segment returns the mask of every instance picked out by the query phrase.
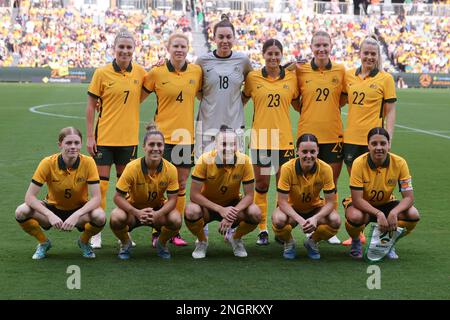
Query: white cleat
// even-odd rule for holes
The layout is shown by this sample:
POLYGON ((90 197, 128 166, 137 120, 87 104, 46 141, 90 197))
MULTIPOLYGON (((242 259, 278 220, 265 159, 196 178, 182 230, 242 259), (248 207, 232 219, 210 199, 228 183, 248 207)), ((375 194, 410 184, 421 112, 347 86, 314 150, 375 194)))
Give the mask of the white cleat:
POLYGON ((247 255, 248 255, 244 246, 243 240, 241 238, 239 239, 234 239, 232 233, 231 235, 228 239, 228 241, 231 245, 233 249, 233 252, 236 257, 247 257, 247 255))
POLYGON ((339 238, 336 235, 332 237, 327 240, 329 244, 340 244, 341 242, 339 238))
POLYGON ((98 249, 102 248, 102 245, 101 232, 91 237, 90 242, 92 250, 93 249, 98 249))
POLYGON ((195 259, 201 259, 206 257, 207 248, 208 246, 208 242, 206 241, 198 241, 197 239, 195 249, 192 253, 192 257, 195 259))

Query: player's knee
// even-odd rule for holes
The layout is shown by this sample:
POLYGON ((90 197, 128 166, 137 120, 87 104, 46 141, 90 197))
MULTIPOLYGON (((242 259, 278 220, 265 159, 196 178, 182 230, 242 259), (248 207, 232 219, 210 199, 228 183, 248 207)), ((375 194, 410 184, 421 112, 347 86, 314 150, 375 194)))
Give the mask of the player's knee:
POLYGON ((169 227, 172 229, 180 229, 182 224, 182 221, 180 213, 179 213, 176 209, 172 211, 169 216, 169 227))
POLYGON ((201 208, 198 205, 191 202, 187 204, 185 208, 185 218, 189 220, 194 220, 198 219, 201 212, 201 208))
POLYGON ((30 217, 31 215, 31 209, 24 203, 23 203, 16 208, 15 213, 15 218, 20 221, 24 220, 30 217))
POLYGON ((98 208, 94 210, 93 210, 91 215, 92 217, 92 222, 97 225, 100 226, 102 226, 106 224, 106 215, 102 208, 98 208))
POLYGON ((127 215, 126 214, 123 210, 116 208, 111 211, 110 222, 111 229, 112 228, 119 228, 125 224, 126 224, 127 215))
POLYGON ((249 218, 252 223, 256 224, 260 223, 262 217, 260 208, 257 205, 253 204, 249 206, 249 207, 247 210, 249 218))
POLYGON ((333 210, 329 217, 329 226, 334 229, 339 229, 341 224, 341 220, 339 214, 334 210, 333 210))
POLYGON ((360 211, 356 209, 352 206, 352 207, 347 208, 345 212, 345 216, 347 221, 352 224, 359 225, 364 223, 364 214, 360 211))
POLYGON ((285 219, 282 219, 282 218, 279 213, 278 215, 276 210, 272 215, 272 226, 277 229, 283 229, 286 224, 286 223, 285 219))

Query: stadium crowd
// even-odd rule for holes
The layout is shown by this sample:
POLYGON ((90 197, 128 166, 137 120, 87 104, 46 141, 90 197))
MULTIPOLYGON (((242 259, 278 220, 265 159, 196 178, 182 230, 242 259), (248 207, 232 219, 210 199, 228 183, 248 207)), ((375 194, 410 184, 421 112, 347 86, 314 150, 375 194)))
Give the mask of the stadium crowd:
MULTIPOLYGON (((151 10, 147 15, 141 11, 125 12, 117 9, 102 11, 91 9, 37 7, 29 1, 22 1, 21 7, 15 16, 7 10, 0 13, 0 66, 39 67, 49 65, 76 67, 97 67, 112 60, 111 45, 115 33, 123 26, 136 33, 136 44, 135 61, 147 68, 166 55, 164 43, 172 32, 179 31, 187 34, 192 43, 192 32, 189 18, 178 11, 151 10)), ((344 15, 319 15, 309 16, 302 13, 301 2, 297 2, 296 12, 301 14, 290 13, 270 14, 259 12, 245 12, 231 13, 230 18, 236 26, 237 40, 236 49, 245 53, 249 56, 255 67, 260 67, 263 63, 260 54, 263 42, 269 38, 276 38, 282 41, 286 51, 285 60, 293 60, 299 58, 311 59, 312 55, 309 44, 311 34, 320 29, 326 30, 333 36, 334 46, 331 58, 344 63, 347 68, 354 66, 358 59, 358 45, 366 35, 375 32, 383 44, 384 68, 388 71, 444 73, 450 72, 450 25, 449 17, 429 17, 421 18, 399 15, 383 15, 373 14, 356 19, 352 16, 344 15)), ((204 17, 209 46, 213 46, 211 26, 218 22, 220 14, 208 11, 204 17)), ((192 48, 187 59, 196 60, 192 48)))

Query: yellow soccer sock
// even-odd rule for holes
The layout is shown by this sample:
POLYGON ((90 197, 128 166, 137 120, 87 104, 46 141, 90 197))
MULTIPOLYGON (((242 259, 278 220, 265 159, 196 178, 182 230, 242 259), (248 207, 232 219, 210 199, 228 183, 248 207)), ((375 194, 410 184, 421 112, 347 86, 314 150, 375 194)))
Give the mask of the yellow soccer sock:
POLYGON ((359 239, 360 232, 361 233, 362 233, 365 227, 365 224, 358 226, 353 225, 346 220, 345 225, 346 229, 348 233, 352 239, 359 239))
POLYGON ((330 226, 325 224, 320 224, 316 229, 312 235, 311 238, 316 243, 322 240, 327 240, 337 234, 338 230, 338 229, 331 228, 330 226))
POLYGON ((267 209, 268 205, 267 192, 260 192, 257 190, 255 190, 254 197, 254 203, 260 208, 261 212, 261 220, 258 226, 260 231, 267 230, 267 209))
POLYGON ((197 237, 199 241, 207 241, 207 239, 203 229, 205 224, 203 218, 201 218, 195 221, 185 219, 185 223, 187 227, 193 235, 197 237))
POLYGON ((18 222, 23 230, 30 235, 34 237, 38 240, 39 243, 43 243, 47 241, 48 240, 40 226, 38 221, 35 219, 31 218, 24 221, 18 221, 18 222))
POLYGON ((402 235, 405 236, 406 236, 410 234, 414 229, 419 221, 420 220, 398 220, 398 226, 404 228, 406 228, 406 232, 402 235))
POLYGON ((87 222, 84 226, 84 230, 80 237, 81 242, 82 242, 85 244, 87 244, 92 236, 96 235, 97 234, 102 230, 104 226, 102 226, 100 227, 95 225, 90 222, 87 222))
POLYGON ((129 240, 130 242, 129 233, 128 235, 129 228, 130 227, 126 226, 121 229, 115 229, 111 228, 113 232, 120 241, 124 244, 126 244, 129 240))
POLYGON ((107 193, 109 186, 109 180, 106 178, 101 177, 100 180, 101 199, 101 203, 100 205, 103 210, 106 210, 106 199, 107 193))
POLYGON ((337 212, 338 209, 339 201, 338 193, 336 191, 335 196, 334 204, 334 208, 337 212))
POLYGON ((272 225, 272 228, 274 232, 276 237, 281 240, 285 242, 288 242, 293 239, 292 236, 292 226, 289 224, 288 224, 283 227, 284 228, 279 229, 272 225))
POLYGON ((184 215, 185 206, 186 200, 186 193, 184 192, 181 196, 179 193, 177 200, 176 208, 180 213, 182 218, 184 215))
POLYGON ((159 237, 159 240, 162 245, 165 246, 168 240, 173 237, 177 235, 179 233, 179 229, 175 230, 170 229, 164 226, 161 229, 161 233, 159 237))
POLYGON ((241 221, 235 232, 233 236, 234 239, 239 239, 243 237, 245 235, 251 232, 256 229, 257 225, 255 224, 250 224, 244 221, 241 221))

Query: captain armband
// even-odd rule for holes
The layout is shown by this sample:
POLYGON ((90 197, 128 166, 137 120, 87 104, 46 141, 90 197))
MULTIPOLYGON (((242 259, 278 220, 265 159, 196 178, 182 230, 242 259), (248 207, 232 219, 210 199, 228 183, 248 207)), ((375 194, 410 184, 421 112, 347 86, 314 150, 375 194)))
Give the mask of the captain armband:
POLYGON ((409 179, 399 180, 399 186, 400 192, 411 191, 413 190, 412 181, 412 180, 410 177, 409 179))

